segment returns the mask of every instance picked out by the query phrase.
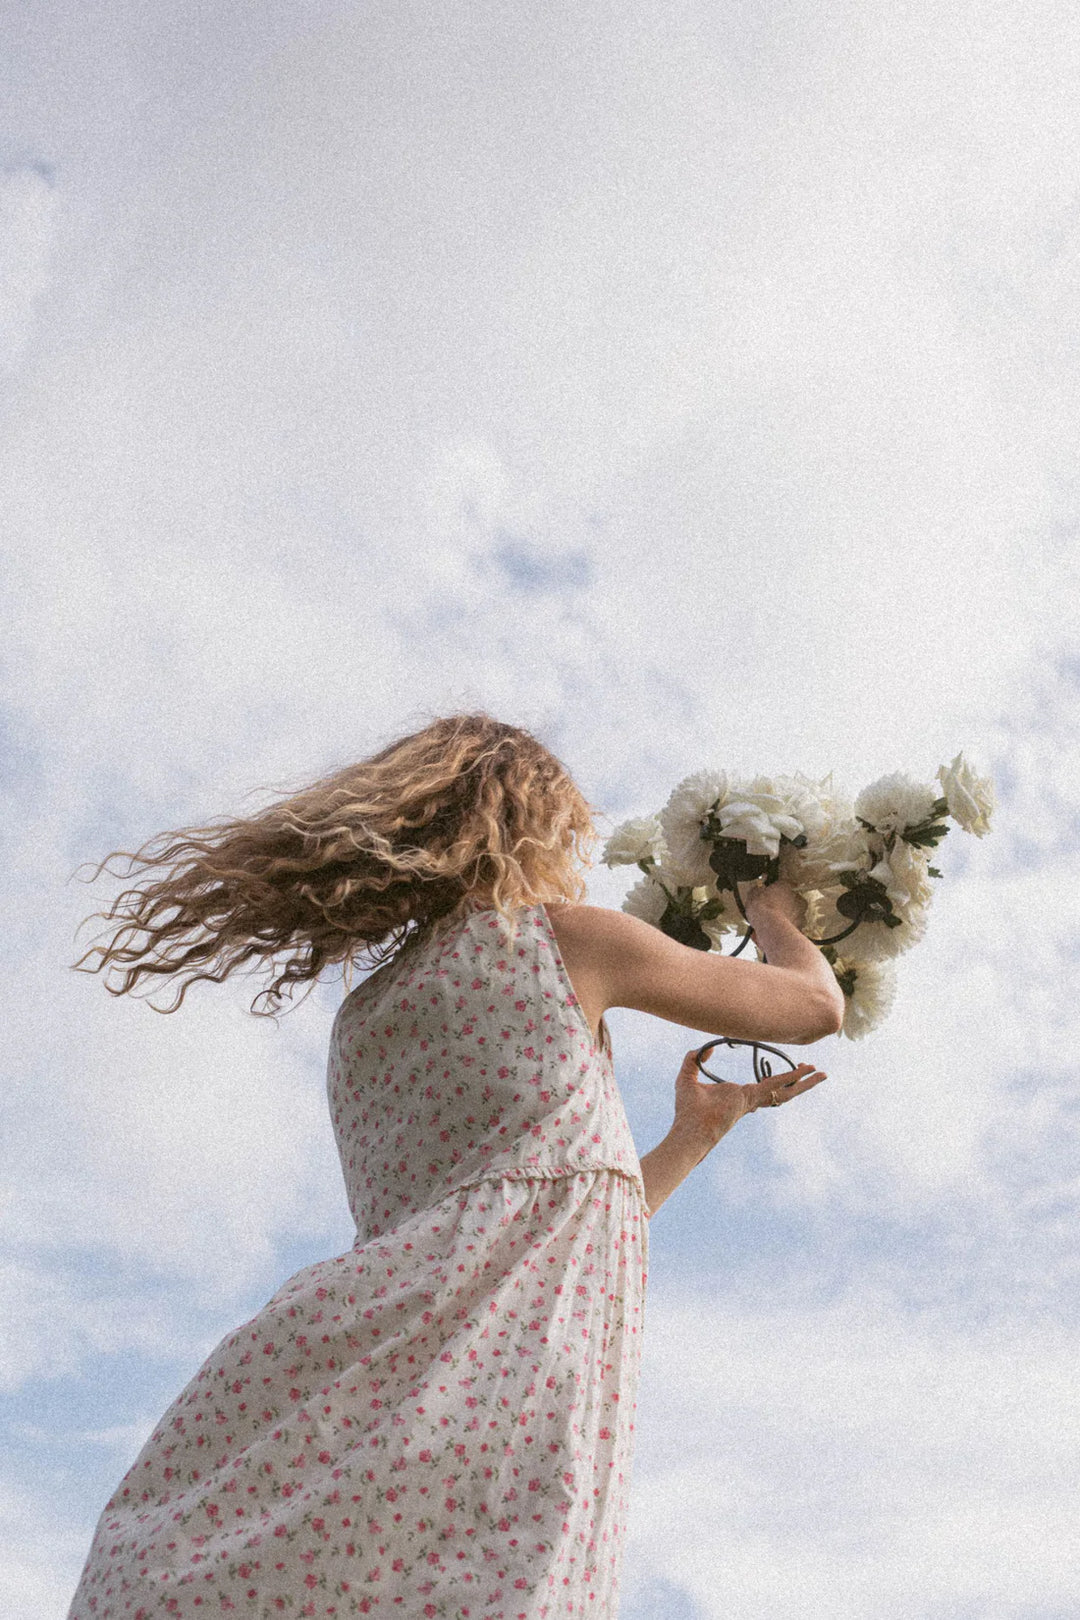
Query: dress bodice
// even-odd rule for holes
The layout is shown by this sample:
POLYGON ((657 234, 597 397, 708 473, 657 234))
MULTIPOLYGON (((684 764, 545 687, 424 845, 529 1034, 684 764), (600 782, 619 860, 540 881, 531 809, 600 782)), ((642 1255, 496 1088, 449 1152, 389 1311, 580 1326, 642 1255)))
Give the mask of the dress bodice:
POLYGON ((546 909, 534 905, 505 916, 494 910, 473 911, 442 935, 380 968, 345 998, 331 1033, 327 1083, 332 1120, 359 1242, 378 1235, 412 1210, 428 1208, 455 1189, 493 1178, 560 1176, 593 1169, 617 1169, 641 1184, 640 1165, 614 1075, 609 1042, 597 1045, 572 987, 546 909))

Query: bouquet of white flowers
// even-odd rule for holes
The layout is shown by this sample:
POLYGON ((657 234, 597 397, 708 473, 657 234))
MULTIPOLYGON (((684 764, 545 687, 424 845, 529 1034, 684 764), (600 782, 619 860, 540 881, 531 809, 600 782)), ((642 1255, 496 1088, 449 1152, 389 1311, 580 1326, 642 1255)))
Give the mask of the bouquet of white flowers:
POLYGON ((977 775, 961 754, 937 772, 938 787, 920 784, 900 773, 885 776, 862 790, 853 803, 833 787, 831 776, 816 782, 800 774, 737 781, 720 771, 696 773, 679 782, 658 814, 622 823, 608 840, 602 857, 608 866, 636 865, 643 874, 622 907, 684 944, 701 950, 722 949, 725 935, 742 935, 732 955, 743 949, 750 938, 737 884, 759 879, 788 881, 807 901, 806 932, 827 956, 847 1001, 842 1033, 856 1040, 881 1023, 893 1002, 894 959, 924 936, 937 870, 929 856, 949 830, 948 819, 979 838, 988 832, 995 801, 992 780, 977 775))

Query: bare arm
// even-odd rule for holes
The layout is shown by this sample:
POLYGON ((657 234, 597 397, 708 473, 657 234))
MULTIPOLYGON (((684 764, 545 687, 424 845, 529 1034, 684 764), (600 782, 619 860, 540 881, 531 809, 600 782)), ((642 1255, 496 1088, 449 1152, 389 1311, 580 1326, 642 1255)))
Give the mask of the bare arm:
POLYGON ((697 951, 669 939, 656 928, 622 912, 588 906, 551 906, 549 911, 562 954, 586 1013, 593 1022, 610 1006, 630 1007, 688 1027, 742 1039, 808 1044, 838 1030, 843 1016, 843 997, 828 962, 795 926, 795 892, 780 883, 749 893, 746 901, 756 940, 769 958, 764 963, 697 951))

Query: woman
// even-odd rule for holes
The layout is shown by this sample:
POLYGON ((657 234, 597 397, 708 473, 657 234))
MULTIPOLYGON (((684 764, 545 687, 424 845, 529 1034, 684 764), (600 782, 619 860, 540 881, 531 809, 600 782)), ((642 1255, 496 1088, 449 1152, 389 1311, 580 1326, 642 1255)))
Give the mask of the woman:
POLYGON ((68 1620, 221 1614, 530 1620, 616 1613, 631 1457, 649 1217, 742 1114, 805 1091, 825 1077, 811 1065, 754 1086, 701 1083, 689 1052, 676 1081, 675 1123, 662 1143, 638 1161, 612 1071, 604 1012, 624 1005, 706 1032, 806 1044, 838 1028, 843 1008, 831 969, 798 930, 799 901, 783 883, 747 893, 748 914, 768 965, 693 952, 631 916, 580 904, 592 815, 563 766, 530 734, 480 714, 445 718, 252 817, 162 836, 128 859, 157 878, 127 889, 105 915, 113 934, 76 963, 120 973, 116 994, 175 975, 178 1007, 189 985, 255 961, 277 969, 252 1011, 334 964, 378 963, 339 1007, 330 1038, 327 1091, 358 1239, 349 1253, 302 1269, 253 1319, 223 1341, 169 1409, 104 1510, 68 1620))

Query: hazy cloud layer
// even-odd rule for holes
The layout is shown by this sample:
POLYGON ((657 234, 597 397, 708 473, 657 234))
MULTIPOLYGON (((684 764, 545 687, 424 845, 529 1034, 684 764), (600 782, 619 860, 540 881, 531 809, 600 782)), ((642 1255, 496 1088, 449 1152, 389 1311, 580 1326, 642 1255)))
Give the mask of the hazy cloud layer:
POLYGON ((860 1288, 823 1308, 729 1314, 702 1297, 652 1311, 642 1455, 635 1506, 632 1569, 662 1576, 690 1595, 704 1620, 748 1620, 764 1614, 795 1620, 809 1613, 854 1620, 971 1614, 1058 1616, 1068 1614, 1077 1592, 1065 1482, 1074 1470, 1078 1420, 1074 1335, 1047 1328, 969 1337, 952 1325, 947 1310, 917 1317, 860 1288))
MULTIPOLYGON (((659 1217, 626 1615, 1060 1620, 1080 1597, 1064 1555, 1080 1444, 1067 1366, 1075 1361, 1080 1153, 1075 1085, 1077 916, 1077 313, 1080 18, 1055 0, 814 6, 604 4, 534 13, 481 4, 221 3, 210 16, 48 0, 14 28, 3 69, 10 121, 0 136, 0 471, 3 866, 10 1162, 0 1375, 11 1394, 11 1469, 0 1514, 0 1614, 59 1620, 104 1496, 160 1410, 214 1342, 305 1261, 351 1241, 322 1093, 327 1030, 341 987, 328 984, 278 1027, 247 1018, 254 983, 200 990, 169 1020, 68 973, 77 921, 111 891, 70 880, 77 863, 262 798, 382 743, 429 714, 477 704, 540 730, 612 817, 655 808, 677 777, 704 764, 836 772, 854 787, 896 767, 926 777, 964 746, 999 780, 999 825, 984 843, 951 834, 929 938, 902 966, 898 1006, 879 1036, 826 1045, 829 1082, 776 1120, 749 1120, 659 1217)), ((667 1128, 673 1073, 694 1033, 613 1015, 620 1078, 642 1150, 667 1128)), ((618 905, 623 878, 597 872, 593 898, 618 905)))
POLYGON ((15 367, 29 338, 36 309, 47 282, 53 238, 56 199, 51 173, 45 164, 26 164, 0 169, 0 374, 15 367))

